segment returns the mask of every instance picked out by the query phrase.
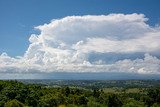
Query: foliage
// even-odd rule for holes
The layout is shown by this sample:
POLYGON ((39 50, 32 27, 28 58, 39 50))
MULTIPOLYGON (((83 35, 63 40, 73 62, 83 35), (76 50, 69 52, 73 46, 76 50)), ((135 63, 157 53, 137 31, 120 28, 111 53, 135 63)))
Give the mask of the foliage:
POLYGON ((145 107, 144 103, 133 99, 129 99, 123 106, 124 107, 145 107))
POLYGON ((0 107, 22 107, 26 106, 33 107, 160 107, 160 88, 153 87, 151 88, 145 88, 135 89, 135 87, 131 88, 114 88, 116 87, 110 88, 110 90, 112 89, 116 91, 107 91, 103 89, 97 88, 89 89, 83 88, 85 87, 79 88, 66 86, 64 87, 50 87, 42 85, 34 84, 26 84, 16 81, 2 81, 1 79, 0 84, 0 107))
POLYGON ((24 107, 24 105, 20 102, 18 100, 14 99, 14 100, 9 101, 3 106, 6 107, 24 107))

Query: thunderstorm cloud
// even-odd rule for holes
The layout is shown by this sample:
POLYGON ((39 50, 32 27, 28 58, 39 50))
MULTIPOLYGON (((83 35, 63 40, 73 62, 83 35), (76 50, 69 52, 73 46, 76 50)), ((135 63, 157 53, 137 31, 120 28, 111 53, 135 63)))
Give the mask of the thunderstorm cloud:
POLYGON ((142 14, 120 14, 98 15, 72 16, 68 16, 60 19, 55 19, 48 23, 34 27, 41 32, 38 34, 32 34, 29 39, 30 44, 23 56, 15 57, 11 57, 6 54, 8 53, 2 53, 0 56, 0 73, 34 73, 69 72, 113 72, 124 73, 151 74, 160 74, 160 61, 159 57, 160 51, 160 26, 150 26, 147 22, 149 19, 142 14))

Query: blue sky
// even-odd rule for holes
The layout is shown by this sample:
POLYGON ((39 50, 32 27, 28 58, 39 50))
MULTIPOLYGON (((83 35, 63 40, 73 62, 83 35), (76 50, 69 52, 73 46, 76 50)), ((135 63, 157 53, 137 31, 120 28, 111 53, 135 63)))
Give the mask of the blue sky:
POLYGON ((26 50, 28 47, 29 43, 28 39, 33 32, 37 32, 34 30, 34 26, 40 25, 48 22, 53 19, 62 18, 66 16, 79 15, 104 15, 112 13, 122 13, 126 14, 133 13, 141 13, 145 14, 148 19, 149 17, 149 19, 148 23, 153 26, 160 23, 160 11, 159 13, 160 7, 160 1, 158 0, 104 0, 13 0, 1 0, 0 3, 0 53, 5 52, 9 54, 11 56, 16 56, 23 55, 26 50))
POLYGON ((74 75, 79 76, 79 73, 83 73, 80 77, 86 78, 90 75, 100 78, 110 77, 125 79, 126 75, 133 78, 158 78, 160 74, 160 7, 160 0, 0 0, 0 78, 42 78, 45 74, 45 78, 51 78, 56 76, 62 78, 66 75, 73 77, 74 75), (70 73, 74 73, 71 76, 70 73))

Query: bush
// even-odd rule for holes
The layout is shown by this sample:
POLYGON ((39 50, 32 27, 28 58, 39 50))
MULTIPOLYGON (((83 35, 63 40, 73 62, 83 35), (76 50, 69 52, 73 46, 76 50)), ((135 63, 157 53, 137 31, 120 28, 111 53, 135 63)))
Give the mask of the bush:
POLYGON ((129 100, 128 99, 127 103, 122 106, 123 107, 145 107, 144 103, 139 101, 137 101, 133 99, 129 100))
POLYGON ((17 100, 15 98, 14 100, 8 101, 5 105, 4 107, 24 107, 24 104, 23 104, 17 100))
POLYGON ((114 94, 110 94, 108 97, 108 102, 107 103, 108 107, 121 107, 122 106, 122 102, 118 95, 114 94))

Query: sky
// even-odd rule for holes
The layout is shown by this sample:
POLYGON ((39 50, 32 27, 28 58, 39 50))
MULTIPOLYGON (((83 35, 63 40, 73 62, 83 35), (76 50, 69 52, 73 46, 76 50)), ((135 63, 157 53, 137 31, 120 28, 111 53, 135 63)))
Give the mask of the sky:
POLYGON ((19 78, 20 75, 23 78, 42 78, 45 73, 45 78, 49 78, 55 77, 55 73, 59 72, 70 73, 105 73, 105 75, 116 74, 115 79, 117 75, 122 78, 128 75, 133 75, 133 74, 140 78, 145 75, 149 76, 156 75, 160 75, 160 26, 159 28, 160 20, 160 0, 84 0, 13 0, 0 0, 0 74, 0 78, 19 78))

